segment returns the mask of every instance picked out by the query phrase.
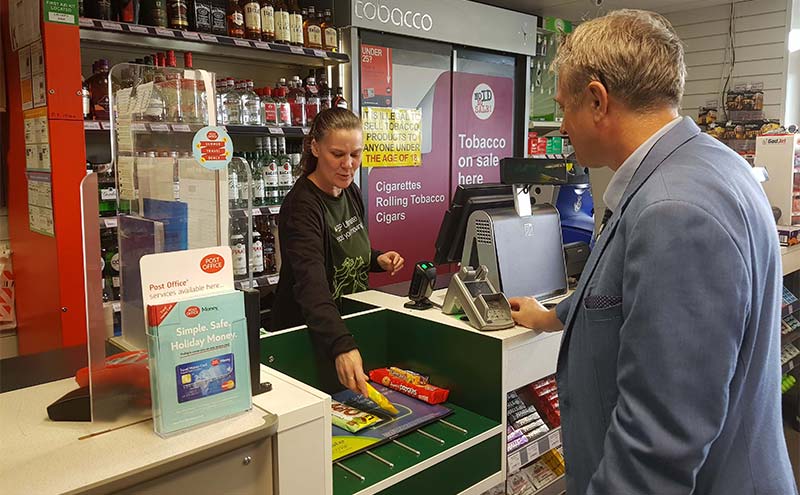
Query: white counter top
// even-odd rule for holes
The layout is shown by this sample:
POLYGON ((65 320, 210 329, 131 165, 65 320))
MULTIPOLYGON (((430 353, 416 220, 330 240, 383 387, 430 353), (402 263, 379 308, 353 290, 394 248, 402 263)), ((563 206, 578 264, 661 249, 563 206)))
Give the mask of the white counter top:
POLYGON ((220 444, 237 439, 265 437, 274 432, 276 418, 258 407, 242 414, 164 439, 154 434, 152 421, 149 420, 81 439, 97 430, 97 426, 87 422, 53 422, 48 419, 46 409, 49 404, 76 387, 74 379, 66 379, 42 385, 0 394, 0 445, 4 454, 0 457, 0 490, 4 495, 25 494, 76 493, 111 484, 118 480, 142 475, 152 468, 194 455, 220 444))
MULTIPOLYGON (((548 332, 534 331, 518 325, 510 329, 484 332, 478 330, 456 317, 442 313, 441 309, 435 307, 425 310, 417 310, 405 308, 404 303, 409 302, 407 298, 385 293, 375 290, 371 290, 344 296, 350 299, 418 317, 488 336, 512 343, 521 340, 528 341, 532 339, 545 339, 556 338, 560 339, 562 332, 548 332)), ((447 289, 441 289, 433 292, 429 300, 442 305, 447 289)), ((556 303, 568 296, 562 296, 546 302, 556 303)))

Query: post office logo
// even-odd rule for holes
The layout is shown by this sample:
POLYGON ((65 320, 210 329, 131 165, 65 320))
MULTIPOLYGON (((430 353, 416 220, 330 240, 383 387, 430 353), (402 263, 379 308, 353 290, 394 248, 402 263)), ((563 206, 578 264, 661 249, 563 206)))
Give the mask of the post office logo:
POLYGON ((495 107, 495 99, 493 90, 487 83, 479 83, 473 91, 472 100, 472 108, 475 115, 482 120, 486 120, 491 117, 495 107))

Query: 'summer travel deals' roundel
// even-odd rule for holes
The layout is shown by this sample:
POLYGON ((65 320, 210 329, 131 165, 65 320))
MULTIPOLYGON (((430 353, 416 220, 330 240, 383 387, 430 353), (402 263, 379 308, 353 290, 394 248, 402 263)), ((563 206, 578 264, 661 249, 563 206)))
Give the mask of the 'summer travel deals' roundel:
POLYGON ((487 84, 480 82, 473 91, 472 100, 472 108, 475 115, 481 120, 485 120, 492 116, 495 106, 495 101, 493 89, 487 84))
POLYGON ((197 131, 193 139, 192 149, 195 160, 202 166, 211 170, 219 170, 225 168, 232 158, 233 150, 233 144, 231 139, 227 132, 223 127, 213 126, 207 126, 197 131))

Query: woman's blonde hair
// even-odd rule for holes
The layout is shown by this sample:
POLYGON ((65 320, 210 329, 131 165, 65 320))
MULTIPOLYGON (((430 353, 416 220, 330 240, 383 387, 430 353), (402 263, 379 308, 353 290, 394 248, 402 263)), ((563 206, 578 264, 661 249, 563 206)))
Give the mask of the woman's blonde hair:
POLYGON ((309 132, 304 138, 302 155, 300 163, 301 169, 301 174, 306 176, 313 172, 317 167, 317 157, 314 156, 311 148, 314 140, 318 142, 322 141, 329 131, 343 130, 362 129, 362 121, 358 116, 349 110, 336 107, 322 111, 316 116, 309 132))
POLYGON ((669 21, 661 15, 647 11, 631 9, 621 9, 581 24, 572 33, 563 39, 553 64, 553 70, 557 71, 565 96, 565 101, 571 103, 578 101, 587 84, 593 81, 599 81, 604 85, 609 94, 621 101, 631 110, 648 110, 663 106, 679 107, 683 94, 686 75, 683 45, 669 21))

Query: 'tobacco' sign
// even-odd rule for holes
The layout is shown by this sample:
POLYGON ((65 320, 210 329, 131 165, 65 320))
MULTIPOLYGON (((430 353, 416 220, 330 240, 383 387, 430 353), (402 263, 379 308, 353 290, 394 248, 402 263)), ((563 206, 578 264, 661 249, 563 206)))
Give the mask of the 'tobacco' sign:
POLYGON ((395 26, 424 31, 430 31, 433 27, 433 19, 430 14, 397 7, 392 7, 385 4, 379 0, 355 0, 353 7, 354 16, 360 19, 366 19, 372 21, 377 21, 383 24, 391 24, 395 26))

